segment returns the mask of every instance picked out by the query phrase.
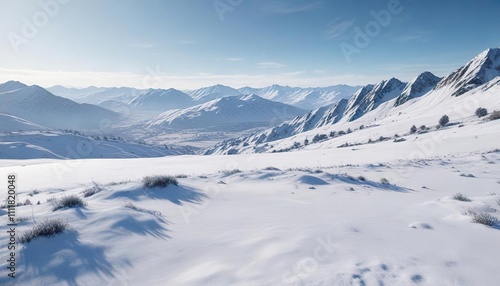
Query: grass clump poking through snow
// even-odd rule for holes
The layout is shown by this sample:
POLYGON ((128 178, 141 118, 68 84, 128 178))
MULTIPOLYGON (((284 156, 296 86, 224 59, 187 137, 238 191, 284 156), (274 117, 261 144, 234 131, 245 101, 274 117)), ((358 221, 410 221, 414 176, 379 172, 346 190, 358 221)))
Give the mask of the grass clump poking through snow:
POLYGON ((223 174, 228 175, 233 175, 239 173, 243 172, 242 171, 238 169, 234 169, 230 170, 226 170, 222 171, 223 174))
POLYGON ((275 167, 270 166, 265 168, 264 169, 264 170, 269 171, 281 171, 280 169, 275 167))
POLYGON ((19 240, 20 243, 28 243, 37 238, 44 237, 51 237, 61 233, 69 227, 68 223, 59 217, 58 219, 50 219, 52 220, 47 219, 41 223, 37 224, 31 229, 23 233, 19 240))
POLYGON ((144 188, 148 189, 157 188, 164 188, 170 185, 178 185, 178 182, 176 178, 172 176, 166 175, 156 175, 154 176, 148 176, 144 177, 142 181, 143 183, 144 188))
POLYGON ((94 186, 83 191, 84 198, 85 197, 89 197, 102 191, 102 189, 98 184, 94 183, 94 186))
POLYGON ((458 193, 454 195, 453 194, 452 199, 465 202, 469 202, 472 200, 468 198, 468 197, 463 194, 459 193, 458 193))
POLYGON ((52 200, 53 207, 53 211, 56 211, 63 208, 68 208, 83 207, 87 205, 84 200, 75 195, 71 195, 67 196, 63 196, 61 199, 58 199, 52 200))
POLYGON ((492 120, 496 120, 500 119, 500 111, 493 111, 490 116, 489 119, 492 120))
POLYGON ((366 178, 363 176, 359 176, 356 178, 360 181, 364 181, 362 182, 366 181, 366 178))
POLYGON ((390 184, 389 180, 385 178, 381 178, 380 181, 381 184, 385 185, 389 185, 390 184))
POLYGON ((473 209, 468 209, 464 214, 472 217, 472 221, 475 223, 478 223, 489 226, 492 226, 498 222, 498 219, 494 216, 487 212, 477 210, 473 209))
POLYGON ((130 202, 125 205, 125 207, 135 210, 136 211, 137 211, 150 214, 153 215, 161 216, 161 213, 158 211, 149 210, 144 208, 139 207, 130 202))

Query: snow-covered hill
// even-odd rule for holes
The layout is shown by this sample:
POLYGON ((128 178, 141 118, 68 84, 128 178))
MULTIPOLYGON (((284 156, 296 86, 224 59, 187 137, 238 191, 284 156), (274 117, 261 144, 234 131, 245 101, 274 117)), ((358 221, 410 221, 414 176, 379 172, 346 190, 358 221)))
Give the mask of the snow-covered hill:
POLYGON ((0 85, 0 113, 3 113, 19 117, 37 124, 53 128, 82 130, 83 129, 99 129, 116 121, 119 120, 119 115, 109 110, 94 105, 86 104, 79 104, 68 99, 56 96, 44 89, 38 86, 28 86, 18 83, 8 82, 0 85), (104 120, 106 124, 103 124, 104 120))
POLYGON ((284 104, 267 100, 255 95, 246 95, 242 96, 231 96, 213 100, 193 107, 177 110, 167 111, 148 123, 148 127, 161 128, 174 128, 178 129, 193 128, 207 128, 240 125, 246 125, 269 126, 295 117, 304 114, 306 111, 284 104))
POLYGON ((150 89, 138 96, 133 99, 127 103, 130 107, 135 108, 141 110, 151 111, 162 112, 173 109, 180 109, 189 107, 194 105, 193 99, 188 95, 181 91, 174 89, 150 89))
POLYGON ((6 132, 21 131, 44 130, 48 129, 47 127, 34 123, 18 117, 12 115, 0 113, 0 132, 6 132))
POLYGON ((104 135, 86 136, 78 132, 46 131, 25 131, 21 132, 12 132, 6 133, 0 132, 0 159, 33 159, 38 158, 71 159, 106 158, 136 158, 159 157, 184 154, 183 150, 168 149, 164 146, 161 147, 126 141, 122 139, 104 135))

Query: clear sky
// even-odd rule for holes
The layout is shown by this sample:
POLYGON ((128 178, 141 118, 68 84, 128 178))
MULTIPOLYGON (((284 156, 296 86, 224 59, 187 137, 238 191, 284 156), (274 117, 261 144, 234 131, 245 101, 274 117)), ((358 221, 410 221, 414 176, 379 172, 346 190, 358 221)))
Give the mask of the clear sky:
POLYGON ((219 83, 237 87, 247 86, 261 87, 272 84, 299 86, 325 86, 339 84, 363 85, 392 77, 407 81, 424 71, 430 71, 439 76, 444 76, 457 68, 485 49, 500 46, 500 1, 496 0, 286 0, 37 0, 0 0, 0 81, 16 80, 48 87, 57 84, 68 86, 131 86, 141 88, 158 87, 167 88, 192 89, 219 83))

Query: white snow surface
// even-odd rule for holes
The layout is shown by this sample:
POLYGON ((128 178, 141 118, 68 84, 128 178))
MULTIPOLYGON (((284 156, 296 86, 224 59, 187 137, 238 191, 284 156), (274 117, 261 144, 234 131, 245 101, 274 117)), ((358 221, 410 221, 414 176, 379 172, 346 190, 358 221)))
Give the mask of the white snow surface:
MULTIPOLYGON (((500 151, 487 153, 498 133, 488 136, 490 129, 470 133, 459 140, 447 140, 438 143, 434 151, 424 158, 413 159, 407 155, 416 148, 415 142, 377 144, 354 152, 350 149, 324 149, 274 154, 222 156, 179 156, 150 159, 26 160, 0 160, 0 172, 4 178, 9 173, 17 174, 19 201, 30 199, 35 205, 18 207, 16 216, 30 218, 16 227, 19 235, 33 226, 32 216, 38 222, 51 218, 66 218, 71 228, 56 237, 38 239, 19 246, 16 285, 471 285, 497 285, 500 225, 490 227, 472 222, 464 212, 469 209, 481 210, 498 218, 500 169, 495 167, 500 163, 500 151), (83 198, 82 192, 95 184, 99 184, 103 191, 84 199, 88 206, 54 211, 47 199, 73 194, 83 198), (145 190, 140 181, 143 176, 157 174, 184 174, 189 177, 179 179, 179 186, 145 190), (459 192, 469 197, 472 202, 459 202, 450 197, 459 192), (390 185, 379 184, 380 178, 388 178, 390 185), (240 173, 220 172, 239 168, 240 173), (136 209, 124 207, 131 202, 136 209), (29 196, 36 188, 40 193, 29 196)), ((3 275, 0 279, 1 285, 15 285, 3 275)), ((8 241, 4 230, 0 235, 1 241, 8 241)), ((0 266, 5 269, 6 262, 2 260, 0 266)))

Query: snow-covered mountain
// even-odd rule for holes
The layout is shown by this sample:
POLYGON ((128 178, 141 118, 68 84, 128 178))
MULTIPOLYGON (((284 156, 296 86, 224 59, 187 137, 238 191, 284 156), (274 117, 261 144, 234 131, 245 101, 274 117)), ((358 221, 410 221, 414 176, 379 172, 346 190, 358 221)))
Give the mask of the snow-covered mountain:
MULTIPOLYGON (((496 110, 500 108, 498 100, 494 101, 489 98, 494 91, 500 89, 500 78, 492 71, 497 69, 494 63, 497 59, 496 48, 482 53, 469 63, 460 69, 442 80, 428 72, 424 72, 407 84, 393 78, 374 85, 368 85, 358 90, 346 104, 344 100, 329 108, 320 108, 298 118, 260 132, 256 132, 249 136, 226 140, 205 151, 205 154, 231 154, 290 150, 304 147, 303 143, 305 139, 310 139, 319 134, 323 134, 322 140, 336 138, 337 131, 361 130, 368 126, 371 132, 362 132, 367 135, 366 141, 385 135, 393 135, 399 132, 407 133, 411 125, 420 126, 424 124, 436 125, 438 118, 447 113, 450 117, 467 118, 473 117, 476 108, 484 107, 490 110, 496 110), (456 85, 464 80, 454 81, 456 73, 464 73, 472 67, 482 75, 473 89, 470 81, 467 85, 468 91, 463 94, 476 97, 472 105, 461 102, 451 102, 450 95, 455 95, 462 87, 456 85), (402 129, 394 128, 386 129, 395 122, 407 122, 399 125, 402 129), (471 110, 464 111, 464 106, 471 110)), ((339 142, 338 145, 349 144, 347 140, 327 140, 339 142)))
POLYGON ((477 87, 490 81, 496 77, 500 76, 500 48, 495 48, 491 49, 488 49, 478 55, 465 65, 439 82, 435 88, 437 90, 446 87, 451 88, 451 96, 459 96, 477 87))
POLYGON ((405 88, 406 84, 394 78, 392 78, 386 81, 382 81, 377 84, 371 89, 366 94, 367 89, 363 91, 357 93, 349 100, 348 107, 344 116, 348 118, 349 122, 355 120, 362 116, 368 112, 377 108, 381 104, 388 101, 400 96, 405 88))
POLYGON ((112 122, 119 119, 119 115, 109 110, 94 105, 86 104, 80 104, 65 98, 56 96, 44 89, 38 86, 27 86, 23 84, 14 82, 8 82, 0 85, 0 112, 22 118, 37 124, 53 128, 72 129, 97 129, 102 128, 103 119, 107 122, 112 122))
POLYGON ((249 87, 245 87, 238 90, 243 94, 253 93, 267 99, 284 103, 301 108, 310 110, 333 104, 341 100, 350 98, 356 91, 360 87, 356 87, 344 85, 339 85, 327 87, 305 88, 294 87, 275 85, 259 89, 249 87))
POLYGON ((189 107, 194 105, 194 101, 190 96, 183 92, 175 89, 150 89, 126 103, 130 106, 141 110, 154 111, 158 111, 162 112, 173 109, 180 109, 189 107))
POLYGON ((218 85, 211 86, 202 88, 195 90, 187 92, 197 103, 202 103, 228 96, 236 96, 241 95, 241 92, 231 87, 218 84, 218 85))
POLYGON ((227 126, 247 124, 254 124, 258 126, 270 126, 303 114, 307 111, 292 106, 264 99, 256 95, 245 95, 243 96, 230 96, 217 99, 198 105, 184 109, 168 111, 162 114, 155 119, 149 122, 148 127, 175 128, 209 128, 217 126, 227 126))
POLYGON ((416 77, 411 81, 407 85, 401 94, 396 101, 395 106, 399 106, 412 99, 420 97, 431 91, 438 83, 442 79, 429 72, 424 72, 416 77))

